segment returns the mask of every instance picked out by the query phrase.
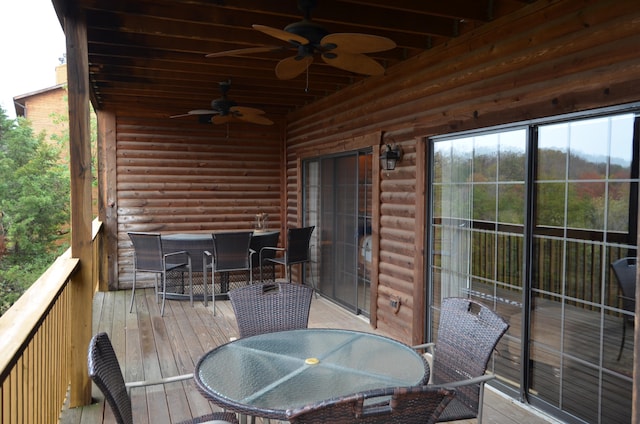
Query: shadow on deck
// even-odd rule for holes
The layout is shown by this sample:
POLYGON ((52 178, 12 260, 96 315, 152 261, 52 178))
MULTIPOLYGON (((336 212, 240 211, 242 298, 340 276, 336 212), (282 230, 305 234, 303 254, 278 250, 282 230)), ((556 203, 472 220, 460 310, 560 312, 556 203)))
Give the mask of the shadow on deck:
MULTIPOLYGON (((109 334, 119 359, 126 381, 140 380, 193 372, 199 357, 209 350, 238 336, 238 332, 232 307, 228 301, 216 301, 216 317, 200 302, 194 301, 194 308, 186 301, 167 301, 164 317, 160 317, 160 312, 152 289, 136 291, 136 308, 132 314, 128 312, 129 291, 97 293, 94 300, 93 333, 103 331, 109 334)), ((164 386, 132 389, 133 418, 136 423, 170 424, 210 413, 221 409, 202 398, 193 381, 172 383, 164 386)), ((507 398, 488 388, 486 392, 484 422, 499 424, 546 423, 552 421, 513 400, 507 398)), ((372 329, 367 321, 322 298, 314 298, 311 307, 309 327, 343 328, 389 335, 372 329)), ((91 406, 63 410, 60 420, 61 424, 82 424, 115 423, 113 416, 100 391, 94 386, 92 391, 94 402, 91 406)), ((475 419, 459 423, 475 423, 475 419)))

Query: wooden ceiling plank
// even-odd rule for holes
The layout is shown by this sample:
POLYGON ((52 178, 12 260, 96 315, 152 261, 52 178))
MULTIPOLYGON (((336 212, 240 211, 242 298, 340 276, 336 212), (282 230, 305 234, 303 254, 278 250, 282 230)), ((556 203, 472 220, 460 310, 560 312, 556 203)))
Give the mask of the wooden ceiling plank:
POLYGON ((467 20, 487 22, 491 19, 490 10, 490 0, 480 0, 472 2, 466 0, 428 1, 420 0, 339 0, 339 2, 357 4, 368 6, 374 6, 383 9, 403 11, 413 14, 420 14, 437 16, 461 20, 467 20))

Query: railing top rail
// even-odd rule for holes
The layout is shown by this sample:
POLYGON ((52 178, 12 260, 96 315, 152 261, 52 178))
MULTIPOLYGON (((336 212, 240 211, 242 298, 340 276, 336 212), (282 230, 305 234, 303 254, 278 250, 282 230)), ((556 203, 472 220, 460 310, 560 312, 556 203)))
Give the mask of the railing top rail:
POLYGON ((63 290, 79 264, 79 259, 71 257, 71 252, 69 248, 63 255, 59 256, 56 260, 16 302, 8 311, 0 317, 0 377, 0 382, 4 379, 22 352, 59 295, 63 290))

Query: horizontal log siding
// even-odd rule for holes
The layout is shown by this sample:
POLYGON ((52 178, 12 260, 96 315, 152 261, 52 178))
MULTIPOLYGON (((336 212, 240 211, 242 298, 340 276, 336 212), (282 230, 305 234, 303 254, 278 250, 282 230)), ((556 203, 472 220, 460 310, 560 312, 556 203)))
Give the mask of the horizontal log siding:
POLYGON ((127 231, 178 232, 193 232, 244 229, 253 229, 255 215, 260 212, 268 212, 270 228, 281 228, 281 170, 282 134, 276 125, 267 127, 252 125, 232 124, 228 127, 197 124, 192 122, 164 119, 117 117, 117 147, 116 151, 118 260, 119 288, 129 288, 132 280, 132 250, 127 231))
MULTIPOLYGON (((435 135, 632 102, 640 101, 640 58, 636 47, 640 45, 640 11, 635 0, 584 1, 568 0, 564 1, 538 1, 521 10, 515 19, 498 20, 424 53, 388 71, 387 76, 369 78, 291 114, 287 134, 289 183, 294 183, 295 157, 309 154, 311 145, 321 154, 342 149, 340 141, 379 131, 384 132, 385 142, 401 143, 406 155, 394 172, 380 172, 380 216, 379 269, 377 293, 378 311, 372 311, 373 322, 386 331, 404 335, 412 334, 410 342, 417 342, 418 332, 406 328, 418 312, 410 310, 414 301, 423 308, 422 303, 411 299, 413 293, 422 293, 413 287, 415 276, 412 266, 423 253, 415 248, 415 241, 423 237, 424 228, 417 228, 415 210, 424 211, 424 198, 416 188, 416 140, 435 135), (401 309, 396 313, 389 307, 388 295, 401 298, 401 309)), ((296 219, 289 209, 287 220, 293 223, 296 219)), ((291 197, 294 192, 288 185, 286 194, 291 197)), ((295 202, 288 198, 289 208, 295 207, 295 202)))
POLYGON ((416 203, 422 200, 416 199, 416 149, 415 140, 409 134, 396 132, 384 134, 384 143, 401 145, 403 153, 402 159, 394 171, 380 171, 380 205, 386 207, 380 212, 379 233, 380 238, 378 254, 379 272, 375 315, 377 328, 390 332, 408 343, 413 343, 412 333, 414 284, 423 284, 423 281, 415 281, 415 263, 419 259, 416 255, 416 245, 420 243, 421 231, 416 228, 416 208, 416 203), (396 311, 390 305, 391 298, 400 302, 400 308, 396 311))

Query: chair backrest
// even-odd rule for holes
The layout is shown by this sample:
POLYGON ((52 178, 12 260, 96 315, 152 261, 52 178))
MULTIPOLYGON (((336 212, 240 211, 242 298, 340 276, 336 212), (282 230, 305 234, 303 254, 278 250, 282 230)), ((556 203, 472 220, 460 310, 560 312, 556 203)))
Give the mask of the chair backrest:
POLYGON ((106 333, 98 333, 91 340, 89 344, 88 355, 88 372, 89 376, 104 395, 113 412, 116 421, 120 424, 133 424, 133 419, 131 401, 127 391, 121 369, 112 345, 106 333))
POLYGON ((287 244, 286 248, 287 258, 287 264, 293 264, 310 261, 309 252, 309 247, 312 233, 313 233, 315 226, 308 226, 310 227, 296 228, 289 228, 287 234, 287 244))
MULTIPOLYGON (((433 384, 441 385, 480 376, 485 373, 489 359, 499 340, 507 330, 509 325, 499 316, 490 309, 482 304, 466 298, 445 298, 442 302, 437 337, 433 359, 433 384)), ((473 385, 457 388, 456 395, 456 403, 460 402, 477 414, 479 403, 480 385, 473 385)))
MULTIPOLYGON (((261 250, 265 247, 277 247, 280 234, 279 230, 274 232, 260 233, 254 233, 251 239, 250 248, 254 253, 251 254, 251 262, 254 267, 259 266, 259 259, 261 250)), ((277 251, 272 249, 267 249, 262 252, 263 263, 266 259, 274 258, 277 251)))
POLYGON ((625 257, 613 262, 611 265, 623 297, 623 307, 625 311, 635 312, 636 279, 636 257, 625 257))
POLYGON ((235 289, 229 292, 229 298, 233 307, 241 338, 259 334, 296 329, 303 329, 308 327, 309 314, 313 291, 310 287, 299 284, 287 283, 268 283, 264 284, 256 284, 235 289))
POLYGON ((160 234, 156 233, 130 232, 128 234, 133 244, 134 250, 134 265, 136 270, 142 271, 159 272, 163 271, 163 254, 161 238, 160 234))
POLYGON ((374 423, 423 424, 435 423, 442 412, 450 401, 455 395, 455 391, 431 386, 414 386, 379 389, 324 401, 299 408, 285 411, 289 422, 295 424, 346 423, 353 423, 370 424, 374 423))
POLYGON ((214 261, 215 271, 222 271, 245 270, 250 268, 250 261, 249 248, 253 232, 248 230, 247 232, 236 232, 216 233, 212 234, 214 253, 214 261))

